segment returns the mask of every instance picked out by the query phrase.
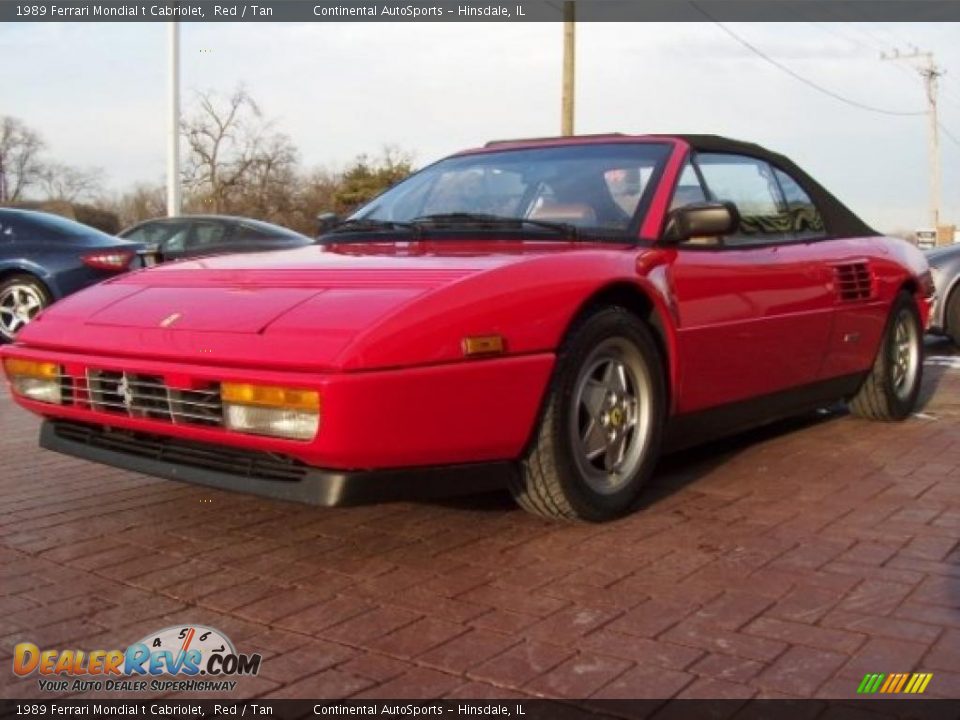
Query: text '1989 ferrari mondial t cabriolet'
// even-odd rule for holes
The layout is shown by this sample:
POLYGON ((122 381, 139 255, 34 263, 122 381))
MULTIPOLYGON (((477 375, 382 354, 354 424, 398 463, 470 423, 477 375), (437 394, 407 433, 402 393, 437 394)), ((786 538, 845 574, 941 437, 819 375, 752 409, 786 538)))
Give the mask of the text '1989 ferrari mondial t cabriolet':
POLYGON ((386 191, 343 221, 331 220, 318 245, 271 253, 189 261, 127 274, 77 294, 47 309, 1 352, 15 401, 44 418, 40 444, 52 450, 165 477, 324 505, 508 486, 522 507, 545 516, 601 521, 633 508, 660 453, 845 399, 855 414, 878 420, 903 420, 915 405, 921 380, 922 338, 934 290, 923 254, 901 240, 879 236, 791 161, 757 146, 713 136, 605 136, 497 142, 441 160, 386 191))

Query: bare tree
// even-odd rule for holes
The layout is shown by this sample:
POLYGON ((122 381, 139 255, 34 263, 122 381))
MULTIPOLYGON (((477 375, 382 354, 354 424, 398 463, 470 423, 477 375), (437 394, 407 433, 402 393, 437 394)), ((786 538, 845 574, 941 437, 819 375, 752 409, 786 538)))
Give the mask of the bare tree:
POLYGON ((197 94, 197 112, 182 124, 182 132, 188 143, 189 153, 185 163, 184 183, 191 196, 191 205, 206 211, 254 214, 265 219, 278 218, 286 212, 295 184, 297 152, 288 136, 274 131, 272 124, 265 120, 257 104, 242 87, 225 98, 210 92, 197 94))
POLYGON ((1 116, 0 121, 0 202, 15 202, 21 199, 26 189, 38 181, 43 170, 43 164, 39 156, 45 145, 39 134, 29 128, 19 119, 9 116, 1 116))
POLYGON ((238 200, 246 213, 262 219, 280 221, 295 212, 296 190, 298 183, 297 167, 298 159, 296 150, 286 135, 278 133, 271 133, 269 128, 265 128, 265 134, 259 137, 251 155, 252 161, 248 168, 247 176, 239 194, 238 200))
POLYGON ((113 199, 100 199, 98 205, 113 212, 118 216, 121 227, 127 227, 144 220, 163 216, 165 212, 165 187, 161 184, 139 184, 132 189, 113 199))
POLYGON ((42 167, 38 175, 38 179, 47 198, 53 200, 72 202, 95 199, 102 191, 103 170, 96 168, 80 169, 57 162, 51 162, 42 167))

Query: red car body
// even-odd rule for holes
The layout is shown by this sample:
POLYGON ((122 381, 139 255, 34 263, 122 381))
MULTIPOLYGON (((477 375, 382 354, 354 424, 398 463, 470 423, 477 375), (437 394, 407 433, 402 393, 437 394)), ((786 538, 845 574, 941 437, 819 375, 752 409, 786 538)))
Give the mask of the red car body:
POLYGON ((924 256, 902 240, 871 234, 746 247, 724 252, 661 242, 675 186, 697 139, 613 136, 525 142, 471 151, 475 153, 576 145, 656 142, 669 148, 633 243, 486 239, 465 231, 459 239, 353 243, 184 262, 128 274, 72 296, 47 310, 2 351, 3 357, 53 363, 71 386, 67 403, 52 404, 14 395, 20 405, 48 420, 44 443, 56 449, 148 472, 324 504, 351 501, 367 480, 388 494, 401 494, 399 470, 412 469, 423 475, 454 466, 436 481, 451 491, 472 487, 479 468, 506 469, 525 453, 542 409, 560 344, 579 313, 598 300, 625 306, 651 324, 661 345, 672 445, 682 445, 853 394, 875 361, 894 298, 904 289, 914 296, 924 325, 929 311, 929 281, 924 256), (167 388, 190 390, 228 382, 274 384, 317 390, 322 404, 319 432, 309 441, 250 435, 217 426, 179 422, 97 407, 84 396, 83 383, 92 367, 160 379, 167 388), (323 469, 315 486, 273 478, 216 458, 234 447, 247 464, 276 457, 308 472, 323 469), (868 292, 852 300, 844 294, 843 267, 868 267, 868 292), (497 354, 464 355, 466 338, 501 338, 497 354), (172 438, 204 455, 188 459, 161 450, 172 438), (125 448, 117 431, 134 431, 140 446, 125 448))

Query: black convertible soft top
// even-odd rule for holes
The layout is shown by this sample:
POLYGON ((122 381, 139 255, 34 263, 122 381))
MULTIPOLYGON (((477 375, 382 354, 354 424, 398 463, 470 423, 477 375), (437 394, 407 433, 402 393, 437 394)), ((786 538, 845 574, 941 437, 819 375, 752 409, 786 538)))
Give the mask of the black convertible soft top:
POLYGON ((669 135, 687 142, 696 151, 708 153, 729 153, 745 155, 761 159, 782 170, 795 179, 807 193, 818 208, 829 236, 842 238, 849 237, 875 236, 880 234, 865 223, 833 195, 787 157, 770 151, 756 144, 739 141, 716 135, 694 135, 669 135))

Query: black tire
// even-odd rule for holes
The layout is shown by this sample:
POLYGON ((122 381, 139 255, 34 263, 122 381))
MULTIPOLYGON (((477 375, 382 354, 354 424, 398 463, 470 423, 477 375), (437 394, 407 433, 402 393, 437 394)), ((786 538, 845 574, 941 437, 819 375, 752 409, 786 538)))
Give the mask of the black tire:
POLYGON ((0 282, 0 342, 11 342, 23 325, 15 326, 17 321, 11 314, 12 307, 7 306, 12 297, 11 293, 19 288, 39 300, 39 306, 33 310, 31 317, 51 303, 52 299, 47 289, 36 277, 25 273, 8 276, 0 282))
POLYGON ((902 290, 894 301, 877 356, 869 375, 849 404, 852 413, 867 419, 885 421, 897 421, 905 419, 914 410, 922 383, 923 363, 923 331, 915 300, 910 293, 902 290), (903 385, 898 385, 896 378, 896 361, 898 350, 897 331, 900 321, 909 323, 911 336, 910 344, 915 355, 915 371, 908 373, 903 385))
MULTIPOLYGON (((549 518, 598 522, 612 519, 627 513, 635 507, 643 485, 652 472, 658 457, 664 422, 666 397, 663 365, 651 330, 632 313, 622 307, 608 306, 588 311, 572 327, 558 353, 554 375, 547 392, 543 414, 521 466, 521 472, 511 481, 510 490, 518 504, 529 512, 549 518), (604 412, 605 423, 617 416, 615 426, 600 427, 587 420, 605 438, 608 432, 620 432, 624 438, 617 455, 630 471, 584 468, 584 463, 598 462, 590 459, 574 433, 582 416, 588 383, 600 384, 589 376, 594 364, 605 362, 601 354, 608 346, 613 356, 622 355, 622 360, 606 360, 611 368, 619 363, 631 375, 622 387, 633 388, 624 392, 622 398, 625 408, 630 397, 636 398, 631 410, 622 415, 614 408, 604 412), (609 473, 610 487, 598 491, 591 484, 604 483, 603 473, 609 473)), ((601 396, 614 402, 614 396, 601 389, 601 396)), ((599 417, 593 411, 588 417, 599 417)))
POLYGON ((956 286, 950 293, 944 314, 945 332, 955 345, 960 347, 960 286, 956 286))

